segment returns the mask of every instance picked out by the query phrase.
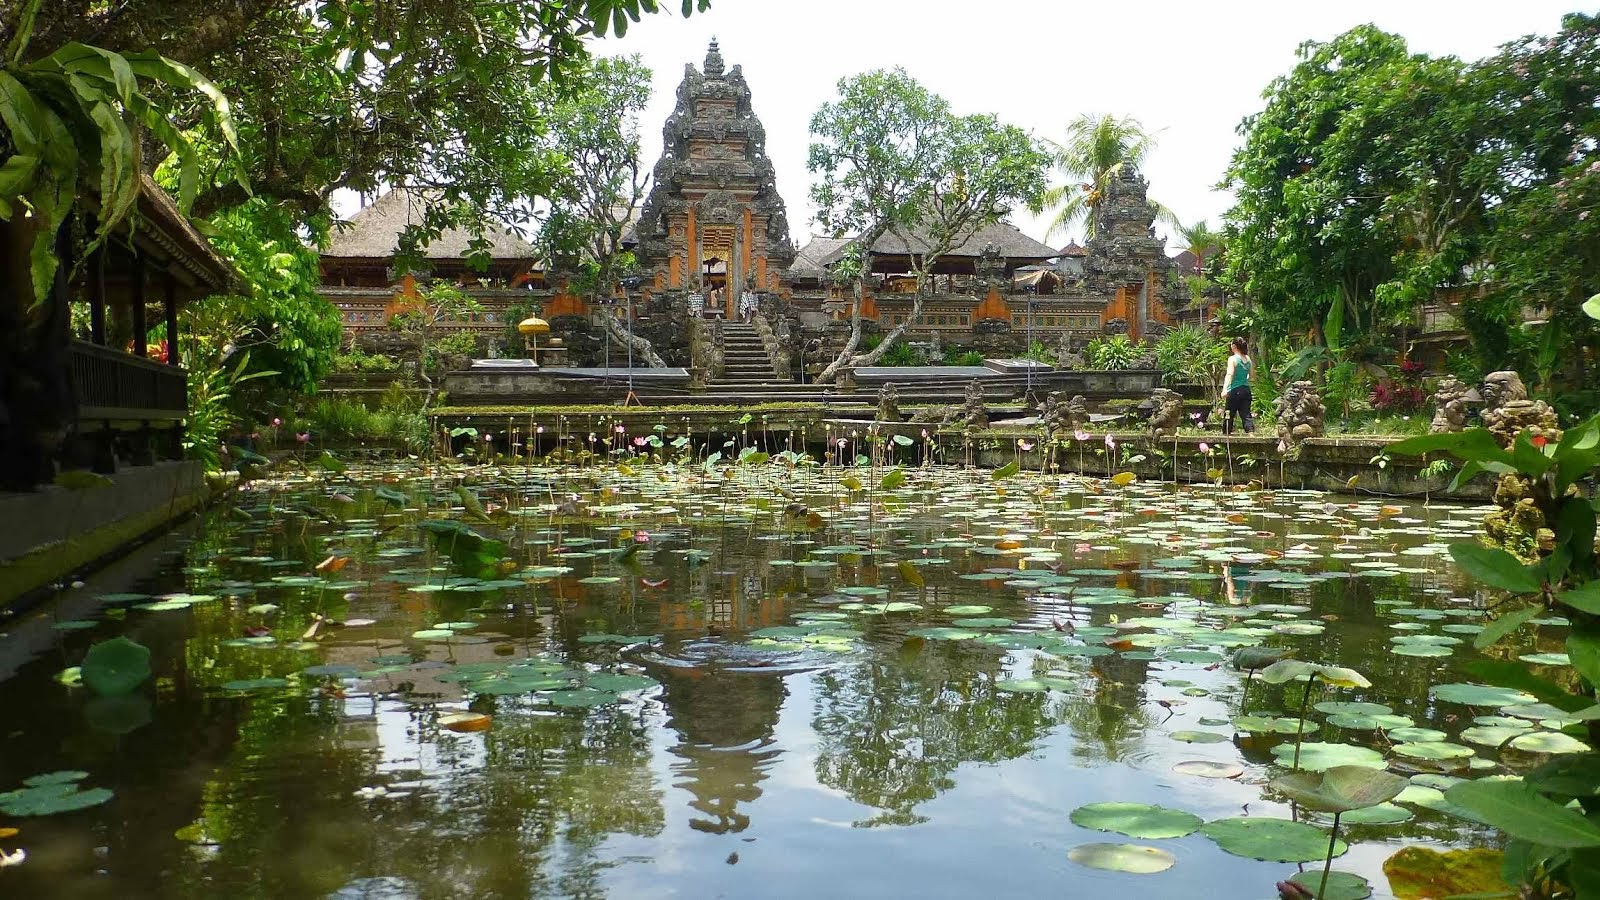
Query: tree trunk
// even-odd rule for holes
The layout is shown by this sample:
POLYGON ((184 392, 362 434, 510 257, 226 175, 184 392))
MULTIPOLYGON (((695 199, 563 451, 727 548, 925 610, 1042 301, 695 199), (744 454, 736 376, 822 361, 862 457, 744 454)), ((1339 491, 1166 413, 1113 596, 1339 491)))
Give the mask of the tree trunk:
POLYGON ((601 315, 609 336, 623 345, 625 349, 631 342, 634 352, 641 356, 650 368, 667 368, 667 364, 654 349, 650 341, 641 335, 630 333, 608 312, 601 315))

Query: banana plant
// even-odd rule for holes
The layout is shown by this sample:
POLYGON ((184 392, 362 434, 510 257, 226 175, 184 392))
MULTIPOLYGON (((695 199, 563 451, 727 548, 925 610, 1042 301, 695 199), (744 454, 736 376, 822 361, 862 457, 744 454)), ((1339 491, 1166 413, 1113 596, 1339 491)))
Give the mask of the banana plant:
POLYGON ((144 134, 151 135, 177 157, 179 208, 186 213, 199 187, 201 161, 196 142, 174 118, 178 94, 193 91, 205 96, 200 114, 226 145, 228 168, 242 187, 250 189, 238 156, 237 139, 228 101, 219 88, 193 68, 152 52, 122 54, 72 41, 41 59, 23 62, 42 0, 25 0, 18 27, 0 59, 0 119, 9 134, 10 154, 0 165, 0 219, 9 221, 21 212, 35 220, 30 270, 35 305, 46 297, 58 264, 54 246, 56 234, 87 184, 94 185, 98 200, 96 241, 103 241, 136 207, 143 168, 140 149, 144 134))

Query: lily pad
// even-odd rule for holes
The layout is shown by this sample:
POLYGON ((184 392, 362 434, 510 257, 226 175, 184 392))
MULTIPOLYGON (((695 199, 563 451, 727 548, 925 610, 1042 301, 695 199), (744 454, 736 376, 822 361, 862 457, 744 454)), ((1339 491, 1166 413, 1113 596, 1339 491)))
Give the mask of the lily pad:
MULTIPOLYGON (((1328 872, 1325 887, 1322 878, 1323 873, 1319 870, 1299 872, 1288 879, 1292 883, 1299 885, 1321 900, 1364 900, 1372 895, 1372 888, 1365 878, 1357 874, 1338 871, 1328 872)), ((1353 821, 1347 817, 1345 821, 1353 821)))
MULTIPOLYGON (((1360 766, 1377 769, 1387 768, 1383 754, 1366 747, 1322 742, 1310 742, 1301 744, 1299 767, 1302 771, 1318 772, 1337 766, 1360 766)), ((1278 765, 1290 766, 1294 758, 1295 746, 1292 742, 1275 745, 1271 751, 1278 765)))
POLYGON ((1194 744, 1221 743, 1231 740, 1230 736, 1222 733, 1193 730, 1172 731, 1169 736, 1176 740, 1194 744))
POLYGON ((1550 731, 1525 734, 1511 740, 1510 746, 1516 749, 1528 752, 1551 754, 1584 753, 1590 750, 1589 746, 1581 740, 1559 732, 1550 731))
POLYGON ((1177 763, 1172 767, 1174 772, 1181 774, 1210 778, 1235 778, 1241 776, 1245 771, 1243 767, 1235 763, 1201 760, 1191 760, 1177 763))
POLYGON ((1504 707, 1503 706, 1534 703, 1536 698, 1524 692, 1510 688, 1468 683, 1448 683, 1435 686, 1429 691, 1437 700, 1474 706, 1504 707))
POLYGON ((575 708, 584 708, 598 706, 614 702, 618 699, 615 694, 607 692, 585 688, 571 690, 557 691, 543 695, 543 699, 557 706, 575 708))
POLYGON ((1091 843, 1071 848, 1067 857, 1075 863, 1092 868, 1131 874, 1152 874, 1166 871, 1176 864, 1176 858, 1170 853, 1159 848, 1130 844, 1102 843, 1091 843))
MULTIPOLYGON (((1208 822, 1198 830, 1216 843, 1222 850, 1239 856, 1273 862, 1310 862, 1323 860, 1329 851, 1328 835, 1323 830, 1307 824, 1281 819, 1258 817, 1235 817, 1208 822)), ((1342 839, 1333 843, 1331 856, 1336 857, 1348 851, 1348 846, 1342 839)))
POLYGON ((1296 772, 1274 778, 1271 782, 1272 787, 1303 806, 1319 811, 1341 813, 1375 806, 1393 799, 1409 784, 1406 778, 1382 770, 1356 765, 1332 766, 1321 772, 1296 772))
POLYGON ((1069 817, 1073 823, 1083 827, 1126 835, 1134 838, 1153 839, 1183 837, 1199 829, 1203 822, 1200 817, 1187 812, 1148 804, 1112 801, 1088 804, 1072 811, 1069 817))
POLYGON ((84 684, 100 696, 117 696, 132 692, 151 675, 149 648, 121 636, 95 644, 88 650, 81 667, 81 676, 84 684))

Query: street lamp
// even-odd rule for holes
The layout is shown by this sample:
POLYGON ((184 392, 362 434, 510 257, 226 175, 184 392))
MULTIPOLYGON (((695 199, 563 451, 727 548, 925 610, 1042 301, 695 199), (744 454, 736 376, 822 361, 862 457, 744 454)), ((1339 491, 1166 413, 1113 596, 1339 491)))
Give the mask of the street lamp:
POLYGON ((546 334, 550 331, 549 323, 537 317, 530 317, 521 321, 517 326, 519 333, 523 335, 530 353, 530 357, 534 368, 539 368, 537 357, 537 335, 546 334))
POLYGON ((633 331, 634 321, 631 290, 637 288, 642 282, 642 276, 630 276, 619 279, 623 290, 628 340, 627 344, 628 364, 628 388, 623 405, 638 404, 639 400, 634 392, 633 354, 633 331))

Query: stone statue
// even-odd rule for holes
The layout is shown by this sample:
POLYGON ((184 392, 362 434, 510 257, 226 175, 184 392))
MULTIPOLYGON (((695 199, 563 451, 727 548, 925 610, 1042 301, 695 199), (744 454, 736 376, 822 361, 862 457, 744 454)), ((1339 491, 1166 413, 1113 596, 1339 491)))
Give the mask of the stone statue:
POLYGON ((1152 434, 1156 439, 1170 439, 1176 437, 1183 418, 1183 398, 1177 392, 1167 388, 1156 388, 1152 393, 1149 401, 1152 407, 1149 422, 1152 434))
POLYGON ((946 419, 944 424, 971 429, 986 429, 989 424, 985 396, 979 379, 973 379, 967 387, 963 404, 946 419))
MULTIPOLYGON (((1525 386, 1517 373, 1509 370, 1493 372, 1486 376, 1479 391, 1484 404, 1481 415, 1484 427, 1493 434, 1501 447, 1510 447, 1521 432, 1530 431, 1533 436, 1551 442, 1559 441, 1562 435, 1556 414, 1545 401, 1529 400, 1525 386)), ((1486 515, 1484 521, 1485 532, 1494 541, 1515 555, 1528 560, 1538 559, 1540 546, 1554 541, 1554 535, 1535 497, 1538 486, 1525 475, 1511 471, 1500 476, 1493 498, 1499 509, 1486 515)))
POLYGON ((891 423, 898 423, 902 421, 902 416, 898 408, 898 394, 897 387, 892 383, 885 383, 880 389, 878 395, 876 421, 891 423))
POLYGON ((1308 438, 1319 437, 1324 434, 1325 406, 1315 391, 1313 381, 1303 380, 1290 383, 1275 402, 1280 449, 1286 452, 1297 450, 1301 443, 1308 438))
POLYGON ((1052 435, 1061 431, 1074 432, 1087 426, 1089 422, 1089 416, 1084 395, 1076 395, 1069 401, 1064 399, 1063 393, 1059 391, 1048 392, 1037 411, 1047 435, 1052 435))
POLYGON ((1551 442, 1557 441, 1561 438, 1556 412, 1543 401, 1528 399, 1527 391, 1519 375, 1513 371, 1498 371, 1486 375, 1480 391, 1483 402, 1482 418, 1484 427, 1492 433, 1503 447, 1510 447, 1519 433, 1529 430, 1551 442))
POLYGON ((1459 432, 1464 430, 1467 418, 1466 403, 1474 398, 1466 385, 1454 376, 1445 376, 1437 383, 1434 394, 1436 409, 1430 428, 1431 433, 1459 432))

